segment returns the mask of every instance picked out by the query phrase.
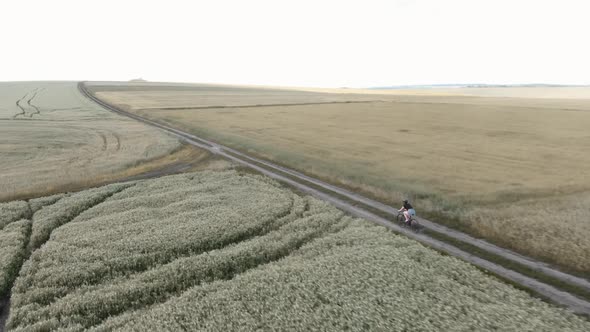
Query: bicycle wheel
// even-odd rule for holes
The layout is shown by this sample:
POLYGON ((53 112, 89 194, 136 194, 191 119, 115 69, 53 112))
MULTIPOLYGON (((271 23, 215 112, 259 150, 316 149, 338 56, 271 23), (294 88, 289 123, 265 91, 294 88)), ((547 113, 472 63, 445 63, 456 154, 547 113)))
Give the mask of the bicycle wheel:
POLYGON ((404 213, 398 213, 397 218, 396 216, 397 221, 401 223, 405 223, 405 218, 403 214, 404 213))
POLYGON ((422 228, 421 224, 420 223, 417 219, 413 218, 411 220, 411 229, 415 231, 415 232, 419 232, 422 228))

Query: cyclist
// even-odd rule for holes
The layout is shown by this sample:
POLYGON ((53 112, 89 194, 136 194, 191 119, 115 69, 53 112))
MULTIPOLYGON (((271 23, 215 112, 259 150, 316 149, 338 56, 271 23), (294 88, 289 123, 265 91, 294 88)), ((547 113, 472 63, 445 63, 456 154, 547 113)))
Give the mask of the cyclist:
POLYGON ((403 200, 403 204, 401 208, 397 211, 400 212, 404 211, 403 212, 405 219, 405 223, 408 224, 411 219, 411 216, 415 216, 417 214, 416 213, 413 207, 408 201, 407 199, 405 200, 403 200))

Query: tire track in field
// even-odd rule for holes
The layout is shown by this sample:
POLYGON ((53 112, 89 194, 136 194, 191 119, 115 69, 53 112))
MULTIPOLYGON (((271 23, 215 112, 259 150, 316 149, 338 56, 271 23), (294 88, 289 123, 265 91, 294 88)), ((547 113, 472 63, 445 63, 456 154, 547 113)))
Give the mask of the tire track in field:
MULTIPOLYGON (((291 233, 284 234, 283 242, 279 246, 262 254, 258 251, 244 254, 236 252, 236 248, 243 249, 250 248, 250 241, 267 237, 273 232, 310 216, 303 216, 309 207, 307 201, 304 210, 292 214, 295 210, 289 210, 287 214, 273 221, 273 225, 262 234, 216 249, 216 251, 226 257, 231 257, 226 264, 203 267, 203 270, 182 268, 183 273, 188 273, 192 275, 188 282, 179 284, 176 280, 169 280, 159 288, 154 289, 149 281, 142 281, 146 273, 155 273, 166 270, 169 265, 173 265, 182 260, 203 258, 207 252, 192 254, 188 256, 179 257, 165 264, 159 265, 149 270, 129 276, 129 278, 119 283, 105 285, 105 288, 93 290, 78 296, 93 298, 95 292, 105 292, 110 293, 124 285, 132 284, 137 286, 123 288, 128 290, 116 291, 114 296, 118 297, 123 301, 127 301, 131 306, 124 305, 112 306, 100 306, 92 312, 98 318, 93 324, 84 328, 91 328, 99 325, 112 318, 130 311, 138 310, 165 302, 172 297, 181 295, 190 288, 209 282, 230 280, 241 274, 289 256, 298 250, 304 245, 330 234, 334 234, 343 230, 347 224, 342 221, 344 214, 336 218, 333 223, 317 223, 317 232, 304 232, 295 241, 291 237, 291 233), (137 287, 144 289, 139 292, 148 295, 141 301, 131 296, 138 293, 137 287), (219 276, 211 280, 211 275, 219 276), (291 221, 289 217, 295 217, 291 221)), ((62 313, 62 317, 69 316, 69 313, 62 313)), ((61 301, 69 302, 68 298, 61 301)), ((119 300, 114 300, 119 304, 119 300)), ((113 301, 112 297, 108 300, 113 301)))
POLYGON ((17 100, 15 104, 16 104, 17 108, 19 108, 21 111, 13 115, 13 119, 15 119, 20 116, 24 116, 26 112, 24 108, 20 103, 28 96, 30 92, 27 92, 24 96, 17 100))
MULTIPOLYGON (((84 281, 85 286, 91 285, 97 289, 89 290, 84 289, 47 299, 41 302, 35 301, 26 304, 49 305, 58 305, 63 302, 69 303, 72 296, 89 297, 93 298, 95 293, 107 292, 117 289, 122 285, 133 283, 133 280, 138 280, 142 287, 146 288, 144 300, 132 299, 128 306, 100 306, 92 311, 97 320, 90 326, 85 326, 85 328, 100 324, 105 320, 123 313, 129 309, 136 310, 166 301, 171 297, 182 293, 191 287, 210 281, 210 276, 223 272, 223 276, 219 280, 228 280, 247 271, 280 259, 289 255, 301 247, 317 238, 325 236, 335 225, 339 225, 344 214, 340 215, 332 224, 318 224, 319 233, 307 234, 294 244, 286 239, 285 246, 289 246, 289 250, 278 250, 272 254, 260 256, 258 252, 251 253, 251 258, 243 269, 239 269, 241 265, 233 261, 228 265, 212 266, 210 270, 192 272, 202 278, 192 279, 188 282, 179 284, 173 280, 169 280, 165 289, 152 289, 150 283, 142 280, 146 273, 155 273, 159 270, 165 269, 167 265, 183 260, 205 255, 209 252, 228 250, 232 253, 236 246, 247 246, 251 240, 267 236, 272 232, 282 228, 304 217, 305 213, 309 211, 309 202, 305 201, 303 209, 298 211, 295 206, 294 194, 290 195, 290 205, 287 209, 268 221, 255 227, 254 232, 247 232, 228 242, 220 243, 203 251, 189 251, 178 256, 170 257, 170 260, 161 261, 146 269, 139 269, 126 276, 126 279, 115 283, 110 279, 99 279, 97 283, 88 280, 84 281), (234 266, 232 269, 227 266, 234 266)), ((116 294, 108 299, 112 301, 114 297, 122 297, 121 301, 129 301, 127 295, 137 294, 137 288, 129 287, 124 291, 118 290, 116 294)), ((52 315, 66 317, 70 315, 67 311, 71 307, 65 306, 66 312, 56 311, 51 311, 52 315)), ((340 231, 339 227, 336 231, 340 231)))
POLYGON ((24 251, 21 258, 17 260, 15 264, 17 265, 16 270, 19 271, 15 275, 11 277, 8 283, 8 289, 7 293, 0 298, 0 332, 3 332, 10 313, 11 295, 11 290, 23 264, 29 259, 30 253, 27 248, 29 243, 32 232, 32 219, 34 214, 33 210, 29 201, 27 201, 28 210, 25 216, 22 217, 28 221, 25 235, 25 239, 22 244, 22 250, 24 251))
MULTIPOLYGON (((27 201, 29 211, 27 219, 30 221, 26 239, 24 244, 25 248, 24 256, 18 269, 20 274, 20 270, 25 262, 29 260, 32 254, 38 247, 32 246, 31 241, 33 230, 32 228, 33 224, 33 217, 40 209, 34 212, 30 204, 30 200, 27 201)), ((6 296, 0 300, 0 332, 4 331, 9 317, 11 304, 12 288, 16 280, 17 275, 10 285, 10 290, 6 296)), ((136 184, 131 184, 109 194, 93 205, 79 212, 66 222, 67 223, 76 218, 80 214, 104 202, 117 193, 121 192, 134 186, 136 184)), ((51 203, 43 205, 42 207, 46 207, 54 205, 61 201, 66 196, 64 196, 51 203)), ((50 231, 49 235, 54 231, 64 225, 64 223, 50 231)), ((45 240, 41 245, 45 243, 45 240)))
POLYGON ((106 135, 104 133, 100 132, 98 132, 98 134, 102 140, 102 144, 101 149, 102 151, 106 151, 108 146, 107 139, 106 135))
POLYGON ((16 113, 12 118, 16 120, 19 116, 23 118, 31 118, 35 115, 41 112, 40 108, 32 103, 39 93, 45 90, 45 88, 36 88, 30 91, 29 91, 19 99, 15 103, 20 112, 16 113), (27 112, 27 108, 30 110, 27 112))
MULTIPOLYGON (((240 275, 254 269, 273 263, 290 256, 305 245, 329 235, 337 234, 345 229, 345 224, 342 224, 343 214, 333 224, 321 225, 316 233, 305 235, 295 241, 295 243, 284 243, 281 249, 269 252, 262 256, 262 259, 257 258, 258 254, 251 255, 251 259, 250 263, 243 266, 238 262, 232 261, 235 269, 232 269, 221 278, 212 280, 204 279, 198 279, 187 285, 183 285, 180 289, 176 289, 176 291, 162 291, 162 297, 156 298, 147 303, 143 303, 131 310, 140 310, 164 303, 173 297, 181 295, 193 287, 197 287, 207 282, 222 281, 226 281, 231 280, 240 275)), ((108 319, 111 319, 125 313, 127 311, 120 311, 115 313, 111 313, 98 323, 88 328, 99 326, 108 319)), ((209 271, 215 271, 214 268, 209 271)), ((224 267, 220 269, 228 269, 224 267)))
POLYGON ((39 114, 40 114, 40 110, 36 105, 32 104, 33 99, 38 95, 38 93, 46 89, 44 88, 39 88, 35 90, 32 96, 27 100, 27 103, 29 107, 34 109, 35 111, 30 113, 28 118, 32 118, 34 115, 39 114))
MULTIPOLYGON (((91 198, 89 198, 89 204, 81 209, 75 209, 73 213, 68 211, 64 214, 62 214, 61 219, 62 219, 56 227, 49 229, 48 233, 43 235, 42 239, 32 244, 30 240, 28 244, 29 251, 29 255, 39 248, 48 241, 52 233, 56 230, 72 221, 76 218, 81 214, 105 202, 111 197, 116 194, 124 191, 131 188, 137 184, 135 183, 128 183, 109 192, 96 194, 91 198)), ((34 219, 34 215, 31 218, 32 221, 34 219)), ((70 199, 73 196, 69 196, 70 199)), ((61 201, 61 199, 57 201, 61 201)))
MULTIPOLYGON (((158 128, 167 132, 195 146, 202 148, 282 182, 320 199, 330 202, 339 208, 355 216, 369 220, 422 243, 437 250, 444 252, 459 258, 510 281, 521 285, 545 297, 578 313, 590 315, 590 302, 582 299, 543 282, 482 258, 444 242, 435 239, 424 234, 419 234, 398 225, 363 208, 354 205, 338 196, 384 212, 391 215, 393 208, 358 194, 322 181, 293 170, 267 161, 252 157, 238 151, 222 145, 122 110, 102 101, 89 92, 83 82, 79 82, 78 86, 80 93, 108 110, 158 128)), ((565 273, 553 268, 547 264, 494 245, 483 240, 474 238, 466 234, 420 218, 419 221, 428 228, 464 243, 477 247, 485 251, 533 269, 538 272, 551 276, 563 282, 571 284, 590 290, 590 281, 565 273)))
MULTIPOLYGON (((131 267, 119 266, 117 262, 108 273, 110 273, 110 277, 106 279, 104 274, 97 273, 93 273, 91 278, 84 279, 83 282, 86 286, 91 285, 100 285, 110 283, 117 273, 126 269, 131 272, 126 277, 132 277, 143 273, 164 264, 168 264, 172 261, 221 249, 265 235, 278 227, 277 224, 281 225, 281 221, 296 213, 294 194, 291 195, 289 206, 282 212, 267 221, 249 229, 249 231, 231 236, 223 241, 217 242, 197 250, 193 248, 186 248, 177 252, 173 255, 166 259, 156 259, 154 262, 152 257, 146 254, 143 258, 137 258, 133 263, 131 267), (143 259, 152 263, 146 264, 138 264, 143 259)), ((75 219, 86 211, 95 208, 112 200, 111 197, 135 186, 138 183, 131 183, 131 184, 111 194, 99 202, 69 218, 67 222, 52 230, 49 236, 57 229, 68 223, 75 222, 75 219)), ((117 218, 120 213, 133 213, 133 211, 141 209, 160 209, 172 205, 177 204, 183 200, 170 203, 156 208, 144 207, 138 207, 106 214, 110 219, 117 218)), ((58 296, 44 298, 42 301, 36 300, 32 300, 29 304, 33 303, 41 305, 46 305, 58 301, 63 297, 71 293, 68 293, 58 296)), ((63 244, 77 249, 78 247, 70 243, 58 241, 63 244)), ((301 211, 301 215, 310 209, 307 202, 304 209, 301 211)), ((134 253, 127 256, 120 256, 117 258, 122 259, 136 256, 134 253)), ((108 265, 113 262, 104 261, 108 265)), ((37 289, 42 289, 45 287, 37 287, 37 289)), ((44 242, 36 247, 39 247, 46 242, 44 242)))
MULTIPOLYGON (((47 89, 43 87, 39 87, 27 92, 14 103, 20 111, 12 116, 12 120, 22 120, 33 119, 35 115, 39 115, 43 109, 43 107, 41 107, 35 103, 35 99, 39 96, 40 93, 44 92, 47 89)), ((82 107, 67 107, 63 108, 59 108, 49 109, 43 110, 51 112, 55 111, 82 110, 82 107)))
POLYGON ((113 131, 111 133, 115 139, 116 140, 115 147, 115 151, 120 151, 121 145, 120 135, 117 132, 113 131))
MULTIPOLYGON (((82 148, 84 152, 69 159, 68 163, 75 164, 77 168, 86 168, 93 163, 93 161, 103 154, 108 152, 115 153, 119 151, 121 146, 120 137, 116 132, 106 129, 84 128, 84 134, 92 136, 92 138, 96 138, 96 144, 87 144, 82 148), (114 143, 112 142, 111 135, 114 139, 114 143)), ((79 130, 77 127, 68 127, 73 128, 79 130)))
POLYGON ((10 292, 5 296, 1 298, 0 299, 0 332, 3 332, 4 330, 5 325, 9 315, 10 303, 10 292))

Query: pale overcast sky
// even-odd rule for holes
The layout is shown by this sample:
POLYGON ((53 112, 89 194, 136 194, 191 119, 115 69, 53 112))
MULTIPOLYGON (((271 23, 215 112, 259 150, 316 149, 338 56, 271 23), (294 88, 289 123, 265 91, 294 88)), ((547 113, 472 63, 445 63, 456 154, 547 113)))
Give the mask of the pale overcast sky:
POLYGON ((140 77, 155 81, 167 81, 333 87, 363 87, 414 84, 466 83, 528 83, 532 82, 590 84, 590 0, 448 0, 280 1, 249 1, 111 0, 92 1, 74 0, 0 0, 0 32, 2 43, 0 51, 0 81, 23 80, 127 80, 140 77))

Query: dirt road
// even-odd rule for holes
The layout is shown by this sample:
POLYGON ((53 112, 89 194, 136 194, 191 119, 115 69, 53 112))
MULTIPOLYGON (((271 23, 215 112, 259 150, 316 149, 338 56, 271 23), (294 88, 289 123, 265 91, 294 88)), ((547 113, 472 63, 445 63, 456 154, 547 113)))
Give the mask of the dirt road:
MULTIPOLYGON (((83 82, 79 82, 79 88, 82 94, 109 110, 159 128, 182 139, 187 142, 285 183, 302 191, 331 203, 352 215, 372 221, 394 231, 405 235, 435 249, 452 255, 531 290, 545 297, 578 313, 590 315, 590 302, 584 300, 550 285, 469 253, 456 247, 423 234, 416 233, 400 226, 363 208, 354 205, 350 202, 356 202, 391 215, 398 214, 394 209, 381 203, 342 188, 321 181, 285 167, 252 157, 217 143, 209 141, 171 127, 158 123, 137 115, 123 111, 96 98, 87 90, 83 82)), ((499 247, 480 239, 474 238, 464 233, 447 228, 429 220, 419 219, 421 223, 429 229, 498 256, 552 277, 561 281, 590 291, 590 281, 560 271, 544 263, 499 247)))

